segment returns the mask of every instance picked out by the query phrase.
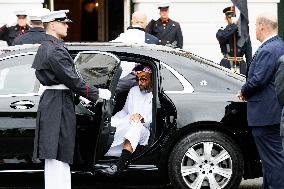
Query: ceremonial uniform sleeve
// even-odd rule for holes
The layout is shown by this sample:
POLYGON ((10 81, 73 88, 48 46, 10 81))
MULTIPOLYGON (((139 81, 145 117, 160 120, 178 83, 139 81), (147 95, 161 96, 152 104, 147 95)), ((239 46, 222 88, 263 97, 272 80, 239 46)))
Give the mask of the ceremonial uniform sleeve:
POLYGON ((275 78, 275 84, 276 92, 279 103, 283 106, 284 106, 284 81, 283 83, 284 79, 284 55, 282 56, 281 56, 278 62, 279 64, 278 70, 277 70, 275 78))
POLYGON ((273 64, 273 61, 270 61, 274 59, 274 58, 272 53, 268 51, 261 51, 257 57, 256 62, 257 62, 253 75, 249 80, 248 78, 246 82, 243 86, 241 90, 242 93, 245 98, 249 98, 254 95, 254 94, 260 90, 268 83, 270 79, 273 75, 275 66, 271 65, 273 64))
POLYGON ((246 63, 249 64, 251 62, 252 58, 252 48, 250 38, 248 38, 245 44, 245 49, 244 53, 245 51, 246 63))
POLYGON ((50 66, 56 77, 61 83, 65 85, 72 91, 94 102, 98 99, 98 93, 99 95, 98 89, 92 86, 88 85, 82 78, 78 76, 74 68, 74 63, 73 61, 66 50, 62 48, 58 47, 49 55, 49 62, 50 66))
POLYGON ((237 30, 237 25, 235 24, 231 24, 227 26, 224 30, 220 29, 218 31, 216 34, 216 37, 220 44, 224 44, 229 37, 234 34, 237 30))
POLYGON ((1 40, 5 40, 5 34, 8 28, 7 29, 6 25, 5 25, 1 27, 0 30, 0 38, 1 40))
POLYGON ((183 47, 183 36, 180 25, 178 25, 177 32, 177 37, 176 35, 177 41, 177 47, 182 49, 183 47))

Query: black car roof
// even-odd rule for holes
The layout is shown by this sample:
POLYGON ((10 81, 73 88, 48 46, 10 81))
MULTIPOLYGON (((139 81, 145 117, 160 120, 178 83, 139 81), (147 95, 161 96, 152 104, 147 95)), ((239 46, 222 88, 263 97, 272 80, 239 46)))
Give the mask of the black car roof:
MULTIPOLYGON (((166 53, 183 57, 188 58, 195 62, 206 65, 210 67, 213 67, 218 70, 222 70, 222 72, 226 72, 231 77, 233 77, 239 80, 243 80, 245 79, 242 75, 236 74, 231 73, 229 69, 224 68, 210 60, 204 58, 187 51, 180 49, 175 49, 170 47, 158 45, 146 44, 129 44, 113 42, 66 42, 66 47, 71 51, 84 51, 84 50, 88 51, 90 50, 107 52, 114 53, 130 53, 143 56, 148 56, 153 57, 159 59, 164 57, 165 53, 166 53)), ((22 53, 32 52, 36 52, 40 44, 27 44, 25 45, 12 46, 5 48, 1 49, 6 53, 0 55, 0 58, 13 54, 22 53)))

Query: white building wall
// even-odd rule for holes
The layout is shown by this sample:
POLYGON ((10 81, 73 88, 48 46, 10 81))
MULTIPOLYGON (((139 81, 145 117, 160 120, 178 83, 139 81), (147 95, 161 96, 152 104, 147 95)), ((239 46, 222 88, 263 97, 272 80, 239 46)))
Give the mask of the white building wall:
MULTIPOLYGON (((184 38, 184 49, 215 62, 219 62, 222 57, 218 42, 215 36, 218 29, 223 26, 226 26, 224 15, 222 11, 224 8, 232 5, 231 0, 172 0, 170 8, 170 18, 180 23, 184 38)), ((277 4, 281 0, 248 0, 249 22, 250 20, 250 34, 254 53, 257 48, 260 44, 255 38, 255 19, 258 14, 264 12, 271 12, 277 16, 277 4)), ((159 19, 159 11, 156 6, 159 2, 163 2, 165 1, 153 0, 133 0, 135 9, 146 13, 149 21, 152 19, 159 19)))
MULTIPOLYGON (((17 19, 14 13, 15 11, 20 10, 24 10, 28 12, 31 11, 42 8, 44 0, 0 0, 0 27, 4 25, 4 24, 16 22, 16 18, 17 19)), ((2 45, 6 45, 6 42, 0 40, 0 46, 2 45)))

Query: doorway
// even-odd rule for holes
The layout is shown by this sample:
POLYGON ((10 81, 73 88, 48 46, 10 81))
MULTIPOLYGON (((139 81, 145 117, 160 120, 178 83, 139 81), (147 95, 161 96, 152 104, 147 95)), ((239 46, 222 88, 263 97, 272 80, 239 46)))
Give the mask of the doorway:
POLYGON ((118 35, 124 31, 125 25, 129 23, 130 17, 129 11, 127 7, 130 7, 130 0, 45 0, 44 6, 52 9, 51 5, 54 6, 54 10, 62 10, 67 9, 70 11, 67 15, 73 22, 69 24, 68 35, 64 40, 73 42, 78 41, 76 42, 86 41, 90 42, 99 41, 103 42, 115 39, 118 35))

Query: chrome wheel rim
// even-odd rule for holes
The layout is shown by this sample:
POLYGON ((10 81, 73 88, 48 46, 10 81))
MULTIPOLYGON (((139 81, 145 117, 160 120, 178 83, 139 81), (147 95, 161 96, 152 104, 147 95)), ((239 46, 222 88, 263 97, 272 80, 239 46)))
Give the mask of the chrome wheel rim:
POLYGON ((215 143, 211 142, 201 142, 196 144, 187 150, 183 157, 181 165, 181 174, 185 182, 189 188, 194 189, 207 188, 214 189, 218 189, 226 187, 232 175, 232 160, 230 154, 221 146, 215 143))

